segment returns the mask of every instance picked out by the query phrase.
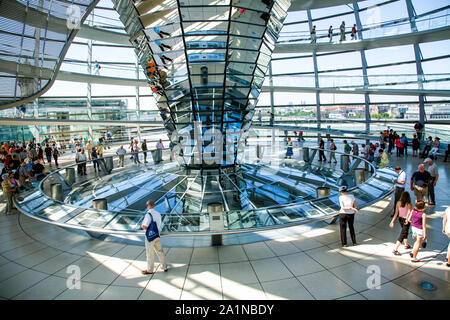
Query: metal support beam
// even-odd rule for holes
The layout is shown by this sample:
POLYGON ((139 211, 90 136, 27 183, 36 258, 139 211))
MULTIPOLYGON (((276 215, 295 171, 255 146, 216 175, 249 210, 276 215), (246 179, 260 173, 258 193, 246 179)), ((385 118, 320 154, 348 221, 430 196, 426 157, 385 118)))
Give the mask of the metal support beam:
MULTIPOLYGON (((370 99, 369 94, 366 93, 364 96, 365 100, 365 125, 366 133, 370 133, 370 124, 371 120, 370 115, 370 99)), ((361 58, 364 86, 366 90, 369 86, 367 70, 367 62, 364 50, 360 50, 360 54, 361 58)), ((359 12, 359 5, 354 1, 353 6, 358 33, 359 39, 363 40, 362 28, 363 28, 360 17, 359 12)), ((367 143, 370 141, 366 141, 367 143)))
MULTIPOLYGON (((91 84, 89 81, 87 84, 87 110, 88 118, 89 120, 93 120, 92 115, 92 101, 91 88, 91 84)), ((87 70, 89 75, 93 74, 92 73, 92 46, 93 40, 88 40, 88 55, 87 70)), ((88 124, 88 131, 90 139, 93 143, 94 140, 93 137, 93 133, 92 126, 88 124)), ((89 17, 89 21, 88 22, 89 26, 93 26, 93 19, 94 17, 92 13, 89 17)), ((90 156, 89 154, 89 158, 90 160, 90 156)))
MULTIPOLYGON (((139 86, 135 86, 136 96, 136 117, 137 121, 140 121, 140 97, 139 86)), ((136 71, 136 79, 139 79, 139 64, 137 58, 136 59, 136 65, 135 63, 136 71)), ((140 125, 137 126, 137 130, 138 138, 139 142, 142 142, 141 133, 141 129, 140 125)))
MULTIPOLYGON (((320 93, 316 91, 316 111, 317 125, 317 129, 321 129, 321 123, 320 102, 320 93)), ((314 69, 315 83, 315 88, 319 88, 320 87, 319 83, 318 70, 316 52, 315 50, 312 52, 314 69)), ((311 33, 313 27, 312 23, 312 19, 311 12, 308 8, 307 12, 309 29, 311 33)), ((320 138, 320 134, 319 132, 319 136, 320 138)))
MULTIPOLYGON (((416 67, 418 80, 418 89, 423 90, 424 73, 421 62, 422 58, 420 48, 418 42, 413 44, 416 63, 416 67)), ((418 32, 415 20, 416 14, 414 7, 411 0, 405 0, 406 2, 407 9, 410 20, 410 26, 412 32, 418 32)), ((425 99, 424 95, 419 95, 419 122, 425 126, 425 109, 424 107, 425 99)), ((423 138, 426 135, 422 135, 423 138)))

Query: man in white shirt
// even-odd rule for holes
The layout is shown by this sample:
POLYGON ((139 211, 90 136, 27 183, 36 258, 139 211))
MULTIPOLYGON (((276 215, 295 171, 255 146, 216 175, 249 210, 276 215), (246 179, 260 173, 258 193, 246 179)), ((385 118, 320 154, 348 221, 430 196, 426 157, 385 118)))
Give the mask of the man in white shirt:
POLYGON ((340 226, 341 242, 343 247, 347 247, 347 242, 346 227, 348 222, 351 238, 354 246, 357 245, 354 228, 353 223, 354 225, 354 213, 358 212, 356 201, 355 197, 347 192, 347 187, 343 186, 339 189, 341 194, 339 198, 340 208, 339 214, 340 226))
POLYGON ((79 164, 78 165, 78 174, 82 175, 86 175, 86 164, 87 158, 84 149, 80 149, 79 152, 76 153, 76 159, 75 159, 77 163, 81 163, 79 164))
POLYGON ((394 216, 396 205, 405 189, 406 176, 406 172, 402 170, 400 166, 397 165, 395 168, 395 172, 398 174, 397 178, 393 180, 394 184, 394 212, 391 216, 392 217, 394 216))
MULTIPOLYGON (((140 272, 145 275, 154 273, 154 252, 156 253, 163 268, 164 272, 167 272, 168 268, 165 255, 164 255, 161 244, 160 237, 157 238, 150 242, 149 242, 145 236, 145 242, 147 261, 147 269, 140 272)), ((161 231, 161 214, 153 208, 156 206, 153 200, 148 200, 146 204, 148 210, 144 217, 141 228, 146 231, 152 220, 155 221, 159 234, 161 231)))
POLYGON ((161 138, 157 144, 156 143, 156 148, 159 149, 163 149, 164 147, 163 142, 162 144, 162 140, 161 138))
POLYGON ((157 150, 156 151, 156 162, 158 162, 162 161, 162 150, 164 147, 163 142, 162 144, 162 139, 160 139, 158 143, 156 145, 157 150))
POLYGON ((119 149, 118 149, 116 153, 119 157, 119 167, 124 167, 124 157, 126 153, 126 151, 123 146, 122 144, 119 149))

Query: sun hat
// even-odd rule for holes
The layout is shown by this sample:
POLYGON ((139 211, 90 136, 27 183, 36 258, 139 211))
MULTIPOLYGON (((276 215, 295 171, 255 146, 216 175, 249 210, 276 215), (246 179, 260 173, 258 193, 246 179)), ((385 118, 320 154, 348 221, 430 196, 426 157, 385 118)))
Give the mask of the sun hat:
POLYGON ((347 191, 347 187, 345 186, 341 186, 339 189, 340 192, 346 192, 347 191))

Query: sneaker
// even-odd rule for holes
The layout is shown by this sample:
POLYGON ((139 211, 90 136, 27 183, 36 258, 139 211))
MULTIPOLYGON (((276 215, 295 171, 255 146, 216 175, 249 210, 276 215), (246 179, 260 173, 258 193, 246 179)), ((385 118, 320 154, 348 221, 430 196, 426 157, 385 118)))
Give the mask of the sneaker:
POLYGON ((414 258, 410 260, 412 261, 411 262, 415 263, 420 262, 420 259, 414 258))

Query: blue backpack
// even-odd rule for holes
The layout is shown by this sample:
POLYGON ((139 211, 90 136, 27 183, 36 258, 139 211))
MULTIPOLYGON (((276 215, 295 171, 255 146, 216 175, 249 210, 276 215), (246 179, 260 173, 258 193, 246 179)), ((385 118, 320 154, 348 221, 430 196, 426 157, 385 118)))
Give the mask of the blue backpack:
POLYGON ((147 213, 150 215, 151 221, 147 229, 146 230, 145 234, 148 241, 149 242, 151 242, 157 238, 159 238, 160 237, 158 228, 156 222, 154 221, 151 213, 147 213))

